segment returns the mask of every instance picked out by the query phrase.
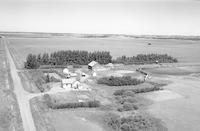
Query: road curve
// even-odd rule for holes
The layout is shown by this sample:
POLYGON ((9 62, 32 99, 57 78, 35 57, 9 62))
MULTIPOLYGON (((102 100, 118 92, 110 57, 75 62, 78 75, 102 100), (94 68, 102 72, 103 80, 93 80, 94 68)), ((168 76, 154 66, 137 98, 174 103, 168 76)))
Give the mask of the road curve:
POLYGON ((20 112, 22 120, 24 131, 36 131, 36 130, 33 119, 30 107, 29 98, 30 93, 29 93, 25 91, 21 82, 21 80, 17 72, 16 66, 15 65, 8 48, 7 45, 10 42, 5 38, 1 39, 0 42, 4 43, 7 56, 7 58, 9 63, 11 76, 13 81, 14 88, 14 92, 16 95, 17 100, 19 105, 20 112))

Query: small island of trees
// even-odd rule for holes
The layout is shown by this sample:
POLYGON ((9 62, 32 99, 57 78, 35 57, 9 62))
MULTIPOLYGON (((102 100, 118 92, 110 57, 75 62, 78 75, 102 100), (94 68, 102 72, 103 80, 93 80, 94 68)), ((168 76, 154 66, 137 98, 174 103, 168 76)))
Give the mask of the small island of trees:
POLYGON ((173 57, 166 54, 139 54, 136 56, 128 57, 124 55, 124 56, 119 57, 115 60, 112 62, 116 63, 131 64, 146 64, 161 63, 175 63, 179 61, 175 58, 173 58, 173 57))

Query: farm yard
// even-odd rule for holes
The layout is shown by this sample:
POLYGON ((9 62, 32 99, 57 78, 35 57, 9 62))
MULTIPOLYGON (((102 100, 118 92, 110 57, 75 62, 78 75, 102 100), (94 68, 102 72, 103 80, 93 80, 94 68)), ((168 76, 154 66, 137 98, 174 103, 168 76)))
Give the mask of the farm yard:
POLYGON ((33 119, 34 125, 37 131, 70 131, 91 131, 95 130, 100 131, 113 131, 118 130, 123 131, 127 131, 131 129, 149 131, 189 131, 187 130, 195 131, 200 128, 198 124, 200 120, 198 116, 200 113, 198 109, 199 105, 199 76, 200 70, 199 57, 198 53, 200 49, 199 41, 171 39, 117 38, 112 37, 104 38, 77 38, 73 37, 65 38, 55 38, 6 38, 5 44, 8 48, 17 68, 16 70, 21 80, 22 88, 25 91, 26 101, 30 103, 30 109, 33 119), (100 51, 109 51, 114 58, 124 55, 131 56, 139 54, 158 53, 166 53, 178 59, 178 63, 160 63, 136 65, 132 64, 126 65, 118 63, 101 64, 98 63, 96 67, 92 64, 84 65, 70 65, 50 66, 44 65, 37 69, 28 69, 24 68, 24 63, 28 54, 50 53, 62 50, 73 50, 100 51), (150 46, 146 43, 152 43, 150 46))

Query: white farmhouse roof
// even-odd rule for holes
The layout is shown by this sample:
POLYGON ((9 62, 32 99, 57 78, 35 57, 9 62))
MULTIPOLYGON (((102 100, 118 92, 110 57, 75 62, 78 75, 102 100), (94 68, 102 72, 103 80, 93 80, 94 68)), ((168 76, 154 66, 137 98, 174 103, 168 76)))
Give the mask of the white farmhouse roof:
POLYGON ((62 83, 65 84, 72 84, 77 81, 76 80, 76 79, 62 79, 62 83))
POLYGON ((69 74, 69 71, 66 67, 63 71, 64 74, 69 74))
POLYGON ((93 66, 99 63, 95 61, 93 61, 91 62, 87 65, 92 66, 93 66))

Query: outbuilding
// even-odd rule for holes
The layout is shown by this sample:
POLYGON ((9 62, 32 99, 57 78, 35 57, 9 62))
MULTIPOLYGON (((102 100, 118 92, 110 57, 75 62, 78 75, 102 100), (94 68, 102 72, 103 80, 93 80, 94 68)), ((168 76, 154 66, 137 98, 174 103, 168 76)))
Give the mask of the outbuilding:
POLYGON ((101 71, 106 69, 98 63, 99 62, 93 61, 88 64, 88 69, 95 71, 101 71))

